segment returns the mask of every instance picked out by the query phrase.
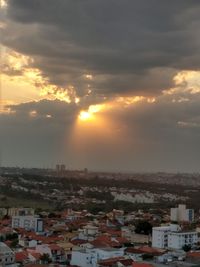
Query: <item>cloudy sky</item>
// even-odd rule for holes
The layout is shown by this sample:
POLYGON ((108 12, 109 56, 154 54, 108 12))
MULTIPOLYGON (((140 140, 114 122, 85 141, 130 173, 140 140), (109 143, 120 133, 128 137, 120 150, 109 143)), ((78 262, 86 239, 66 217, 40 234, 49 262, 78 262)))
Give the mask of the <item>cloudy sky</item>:
POLYGON ((139 171, 177 171, 192 172, 200 171, 200 10, 200 2, 196 0, 75 0, 1 0, 1 57, 2 61, 0 122, 1 160, 4 166, 50 167, 63 162, 70 169, 87 167, 94 170, 139 171))

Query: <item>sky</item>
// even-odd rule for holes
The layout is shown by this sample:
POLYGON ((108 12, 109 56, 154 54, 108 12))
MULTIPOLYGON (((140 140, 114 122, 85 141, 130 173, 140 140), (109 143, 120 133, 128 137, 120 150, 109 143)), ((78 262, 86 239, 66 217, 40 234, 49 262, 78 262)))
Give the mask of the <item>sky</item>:
POLYGON ((1 19, 0 23, 1 39, 1 87, 0 132, 1 166, 53 167, 58 163, 64 163, 68 169, 81 169, 86 167, 90 170, 119 171, 129 172, 133 171, 200 172, 200 166, 200 8, 200 2, 196 0, 77 0, 1 0, 1 19))

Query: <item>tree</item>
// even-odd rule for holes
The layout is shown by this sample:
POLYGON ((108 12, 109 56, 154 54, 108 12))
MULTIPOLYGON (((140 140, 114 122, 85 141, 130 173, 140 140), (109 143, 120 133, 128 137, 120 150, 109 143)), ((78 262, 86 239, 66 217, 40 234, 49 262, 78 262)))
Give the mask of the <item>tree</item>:
POLYGON ((186 252, 189 252, 191 249, 191 245, 185 245, 181 248, 186 252))
POLYGON ((136 226, 135 231, 135 233, 148 235, 151 234, 152 230, 152 225, 147 221, 139 221, 136 226))
POLYGON ((45 253, 42 255, 41 254, 40 260, 43 262, 41 263, 47 264, 45 263, 50 263, 51 261, 49 254, 45 253))
POLYGON ((10 245, 11 248, 16 248, 17 247, 19 242, 18 243, 18 239, 15 239, 14 241, 13 239, 10 245))

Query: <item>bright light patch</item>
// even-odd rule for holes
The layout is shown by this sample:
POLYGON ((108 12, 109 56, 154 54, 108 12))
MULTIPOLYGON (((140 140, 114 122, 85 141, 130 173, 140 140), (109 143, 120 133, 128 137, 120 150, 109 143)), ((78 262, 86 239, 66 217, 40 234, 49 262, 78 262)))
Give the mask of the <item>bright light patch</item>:
POLYGON ((0 7, 3 8, 7 7, 7 1, 5 0, 0 0, 0 7))
POLYGON ((105 106, 104 104, 99 104, 97 105, 93 105, 89 106, 88 110, 84 110, 80 112, 79 117, 80 120, 85 121, 90 120, 94 118, 94 114, 99 112, 106 107, 105 106))
POLYGON ((79 119, 83 121, 85 121, 91 119, 91 115, 92 116, 89 112, 85 111, 81 111, 79 115, 79 119))
POLYGON ((29 112, 30 117, 36 117, 37 115, 37 111, 35 110, 33 110, 29 112))
POLYGON ((90 74, 86 74, 85 77, 86 79, 91 80, 93 79, 93 76, 90 74))

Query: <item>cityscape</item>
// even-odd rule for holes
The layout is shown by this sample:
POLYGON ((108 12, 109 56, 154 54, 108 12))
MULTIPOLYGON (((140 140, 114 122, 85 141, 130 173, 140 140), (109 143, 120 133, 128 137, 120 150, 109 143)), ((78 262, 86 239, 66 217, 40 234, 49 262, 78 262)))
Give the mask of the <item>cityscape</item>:
POLYGON ((0 0, 0 45, 1 65, 0 88, 0 267, 200 267, 200 15, 200 1, 196 0, 13 0, 0 0))

